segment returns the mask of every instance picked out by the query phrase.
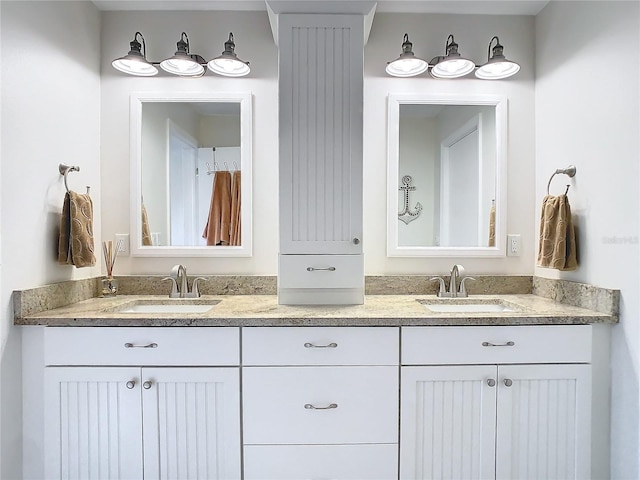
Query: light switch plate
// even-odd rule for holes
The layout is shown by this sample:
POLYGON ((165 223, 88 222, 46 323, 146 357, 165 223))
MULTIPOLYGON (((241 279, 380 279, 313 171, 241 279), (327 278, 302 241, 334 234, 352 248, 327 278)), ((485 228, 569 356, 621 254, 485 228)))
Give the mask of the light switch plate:
POLYGON ((507 237, 507 256, 521 256, 521 236, 518 234, 508 234, 507 237))
POLYGON ((115 242, 117 246, 118 240, 122 240, 122 244, 118 252, 118 256, 130 256, 130 243, 129 234, 115 234, 115 242))

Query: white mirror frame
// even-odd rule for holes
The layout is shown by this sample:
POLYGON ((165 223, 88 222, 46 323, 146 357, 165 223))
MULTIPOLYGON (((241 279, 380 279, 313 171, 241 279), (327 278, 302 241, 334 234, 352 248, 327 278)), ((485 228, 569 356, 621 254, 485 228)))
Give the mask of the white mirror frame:
POLYGON ((405 94, 388 94, 387 173, 387 257, 504 257, 506 244, 507 196, 507 97, 502 95, 473 95, 409 93, 405 94), (402 246, 398 245, 398 196, 399 174, 399 132, 400 108, 401 104, 475 105, 496 106, 496 213, 495 246, 491 247, 402 246))
POLYGON ((227 93, 215 92, 172 92, 132 92, 130 98, 130 211, 131 255, 145 257, 252 257, 252 127, 253 123, 252 108, 252 92, 227 93), (194 102, 239 103, 241 119, 241 143, 240 147, 242 163, 241 188, 242 192, 241 205, 241 246, 142 246, 142 200, 140 192, 142 181, 142 107, 145 102, 181 103, 194 102))

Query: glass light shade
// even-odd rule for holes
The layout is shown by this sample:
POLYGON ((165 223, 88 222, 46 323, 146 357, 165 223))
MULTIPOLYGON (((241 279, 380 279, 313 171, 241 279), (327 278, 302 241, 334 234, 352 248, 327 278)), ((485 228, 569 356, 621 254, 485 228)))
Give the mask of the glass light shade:
POLYGON ((503 79, 515 75, 520 70, 520 66, 517 63, 506 60, 494 61, 481 66, 475 73, 476 76, 481 79, 503 79))
POLYGON ((185 54, 176 54, 176 55, 168 59, 162 61, 160 65, 162 69, 169 73, 182 76, 201 76, 205 71, 203 66, 185 54))
POLYGON ((432 68, 431 73, 434 77, 443 78, 456 78, 464 76, 468 74, 474 70, 475 64, 469 60, 459 57, 448 59, 446 58, 439 62, 432 68))
POLYGON ((424 72, 428 69, 428 63, 422 59, 415 56, 412 50, 412 43, 409 41, 408 34, 405 34, 402 46, 402 54, 395 60, 388 63, 385 70, 388 75, 399 77, 409 77, 418 75, 424 72))
POLYGON ((229 57, 224 54, 208 62, 207 66, 212 71, 220 75, 231 77, 239 77, 247 75, 250 71, 250 68, 248 64, 234 57, 229 57))
POLYGON ((132 55, 128 55, 112 61, 112 66, 119 71, 132 75, 141 76, 152 76, 157 75, 158 71, 156 67, 145 60, 144 57, 132 55))

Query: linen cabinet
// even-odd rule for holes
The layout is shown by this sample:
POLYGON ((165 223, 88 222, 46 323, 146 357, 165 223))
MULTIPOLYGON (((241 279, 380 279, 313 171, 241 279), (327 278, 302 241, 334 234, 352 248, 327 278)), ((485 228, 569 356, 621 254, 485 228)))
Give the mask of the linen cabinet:
POLYGON ((227 328, 70 328, 45 329, 44 414, 46 455, 44 472, 47 479, 155 479, 176 478, 241 479, 240 443, 239 328, 227 328))
POLYGON ((401 479, 481 479, 590 478, 591 392, 591 332, 589 326, 491 327, 427 327, 403 328, 403 340, 401 396, 401 479))
POLYGON ((278 294, 280 304, 360 304, 364 302, 364 266, 362 254, 363 72, 364 38, 364 15, 284 14, 278 14, 277 41, 279 48, 279 165, 280 245, 278 294))

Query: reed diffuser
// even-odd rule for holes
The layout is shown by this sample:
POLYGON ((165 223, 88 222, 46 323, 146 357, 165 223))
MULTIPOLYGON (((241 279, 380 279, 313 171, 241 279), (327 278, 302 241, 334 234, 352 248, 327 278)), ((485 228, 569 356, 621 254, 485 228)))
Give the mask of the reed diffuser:
POLYGON ((117 280, 113 278, 113 271, 118 253, 121 249, 124 241, 120 239, 116 242, 115 247, 112 241, 102 241, 104 260, 105 258, 106 270, 106 278, 102 279, 102 296, 105 297, 117 296, 118 284, 117 280))

